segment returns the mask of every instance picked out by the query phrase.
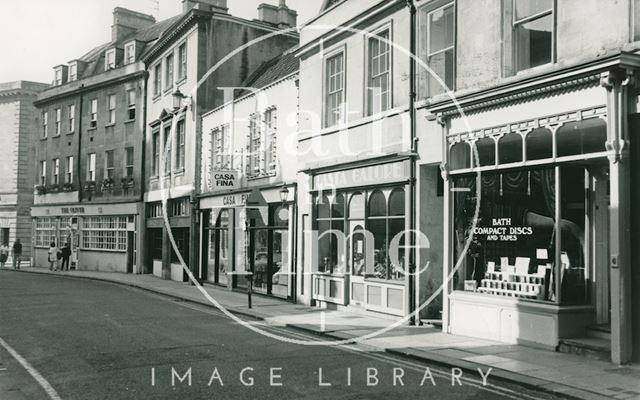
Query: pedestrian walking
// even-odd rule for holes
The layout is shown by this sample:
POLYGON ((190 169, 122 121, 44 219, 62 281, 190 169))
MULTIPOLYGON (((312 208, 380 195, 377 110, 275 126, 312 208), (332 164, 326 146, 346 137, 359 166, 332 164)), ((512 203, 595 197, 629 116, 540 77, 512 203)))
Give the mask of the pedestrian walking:
POLYGON ((21 260, 22 252, 22 245, 19 238, 17 238, 13 245, 13 255, 12 253, 13 267, 15 269, 20 269, 21 260))
POLYGON ((62 261, 60 269, 63 271, 65 270, 65 265, 68 272, 69 268, 69 261, 71 254, 70 244, 68 241, 62 249, 61 252, 62 261))
POLYGON ((55 242, 51 242, 50 247, 48 251, 48 260, 50 264, 50 271, 57 271, 58 269, 58 254, 59 250, 56 245, 55 242))
POLYGON ((7 262, 10 250, 8 244, 9 243, 3 243, 0 247, 0 268, 4 268, 6 263, 7 262))

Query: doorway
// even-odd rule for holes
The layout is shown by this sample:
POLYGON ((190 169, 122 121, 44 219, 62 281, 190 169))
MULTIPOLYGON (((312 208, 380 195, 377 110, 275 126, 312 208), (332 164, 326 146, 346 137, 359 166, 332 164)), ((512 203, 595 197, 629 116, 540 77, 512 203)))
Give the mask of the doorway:
POLYGON ((609 180, 608 167, 589 168, 589 182, 590 200, 589 209, 591 217, 589 222, 590 244, 590 257, 593 280, 592 293, 593 302, 596 312, 595 319, 596 325, 610 325, 610 294, 609 257, 609 180))

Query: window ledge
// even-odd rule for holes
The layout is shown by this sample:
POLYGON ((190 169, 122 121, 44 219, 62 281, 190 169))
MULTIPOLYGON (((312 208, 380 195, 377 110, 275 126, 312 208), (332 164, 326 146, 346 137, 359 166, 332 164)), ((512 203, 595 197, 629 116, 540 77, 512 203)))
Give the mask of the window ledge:
POLYGON ((61 136, 61 134, 59 133, 57 134, 56 134, 51 137, 56 138, 57 138, 61 136))
POLYGON ((173 89, 173 85, 170 86, 164 89, 163 94, 166 95, 170 93, 173 89))
POLYGON ((184 176, 185 174, 185 169, 183 168, 179 168, 181 169, 174 170, 173 173, 174 176, 184 176))
POLYGON ((134 122, 137 120, 135 119, 128 119, 124 121, 125 124, 129 124, 134 122))
POLYGON ((93 131, 97 130, 97 126, 95 127, 91 127, 87 128, 87 131, 93 131))
POLYGON ((40 141, 43 141, 48 139, 48 136, 43 136, 45 137, 40 137, 40 141))
POLYGON ((65 134, 67 135, 71 135, 75 133, 75 131, 70 131, 65 134))
POLYGON ((156 93, 158 94, 154 94, 152 98, 152 101, 155 102, 159 101, 160 98, 162 93, 156 93))
POLYGON ((186 82, 187 78, 185 75, 184 77, 180 78, 180 80, 176 82, 176 85, 177 87, 182 85, 186 82))
POLYGON ((109 123, 105 125, 105 128, 108 128, 113 127, 117 124, 114 122, 113 123, 109 123))
POLYGON ((277 175, 275 171, 270 172, 266 173, 251 175, 247 176, 247 180, 257 180, 261 179, 274 177, 277 175))

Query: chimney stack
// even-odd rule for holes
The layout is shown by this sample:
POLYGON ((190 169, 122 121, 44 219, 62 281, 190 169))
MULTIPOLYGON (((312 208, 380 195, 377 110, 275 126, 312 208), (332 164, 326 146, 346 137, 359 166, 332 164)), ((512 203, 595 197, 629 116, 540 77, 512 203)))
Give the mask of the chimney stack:
POLYGON ((154 17, 150 15, 144 14, 123 8, 119 7, 116 7, 113 12, 112 39, 113 42, 118 41, 141 29, 147 28, 156 22, 154 17))
POLYGON ((197 7, 202 10, 219 12, 224 13, 228 13, 227 0, 182 0, 183 9, 183 13, 187 12, 191 9, 197 7))
POLYGON ((264 3, 259 5, 258 10, 260 21, 275 25, 279 27, 295 27, 297 24, 297 12, 288 8, 286 4, 286 0, 279 0, 279 6, 276 6, 264 3))

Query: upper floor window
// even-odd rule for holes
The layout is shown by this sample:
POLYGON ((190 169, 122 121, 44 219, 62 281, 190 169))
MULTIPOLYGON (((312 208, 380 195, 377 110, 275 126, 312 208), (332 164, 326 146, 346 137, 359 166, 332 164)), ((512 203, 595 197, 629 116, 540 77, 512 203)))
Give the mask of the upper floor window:
POLYGON ((375 34, 368 41, 369 70, 368 89, 368 114, 371 115, 388 110, 391 106, 391 55, 389 43, 390 35, 390 30, 387 28, 375 34))
POLYGON ((116 65, 116 49, 110 49, 105 52, 105 70, 115 69, 116 65))
POLYGON ((116 120, 116 96, 114 95, 109 95, 108 98, 108 124, 115 124, 116 120))
POLYGON ((136 51, 135 46, 135 42, 132 42, 125 45, 125 64, 130 64, 135 62, 136 51))
POLYGON ((178 79, 181 80, 185 78, 186 78, 187 72, 187 52, 186 43, 184 43, 178 47, 178 79))
POLYGON ((428 97, 443 93, 447 90, 453 90, 455 83, 455 15, 453 1, 441 2, 435 4, 436 8, 429 4, 421 10, 420 19, 421 57, 429 67, 430 71, 420 67, 420 97, 428 97))
POLYGON ((96 128, 97 126, 98 106, 98 104, 97 99, 92 99, 90 102, 90 128, 96 128))
POLYGON ((48 112, 44 111, 42 115, 42 138, 46 138, 48 133, 48 112))
POLYGON ((152 168, 151 168, 153 176, 159 176, 160 154, 160 134, 159 130, 155 130, 152 134, 152 150, 153 154, 152 163, 152 168))
POLYGON ((75 128, 75 104, 72 104, 68 106, 68 131, 69 133, 74 132, 75 128))
POLYGON ((73 156, 69 156, 67 157, 66 158, 66 172, 65 183, 67 183, 72 184, 74 180, 73 178, 74 166, 74 161, 73 156))
POLYGON ((224 125, 221 127, 217 128, 212 131, 212 170, 223 170, 231 168, 230 132, 229 125, 224 125))
POLYGON ((160 94, 161 90, 161 65, 159 62, 154 68, 153 92, 154 96, 158 96, 160 94))
POLYGON ((40 161, 40 185, 44 186, 45 184, 46 186, 47 168, 47 162, 45 161, 40 161))
POLYGON ((57 157, 56 159, 53 159, 53 167, 52 182, 50 182, 54 185, 59 185, 60 181, 59 182, 60 162, 60 161, 57 157))
POLYGON ((56 136, 60 135, 61 131, 61 109, 56 109, 55 112, 55 134, 56 136))
POLYGON ((174 58, 173 54, 170 54, 166 59, 165 64, 166 62, 165 69, 165 89, 169 89, 173 86, 174 74, 174 58))
POLYGON ((185 120, 183 119, 178 121, 176 125, 177 152, 176 153, 176 170, 183 170, 185 166, 185 120))
POLYGON ((344 63, 345 58, 344 51, 332 56, 326 60, 325 84, 326 88, 326 108, 325 125, 328 127, 333 126, 345 120, 345 104, 346 106, 344 63))
POLYGON ((77 64, 75 63, 73 63, 69 65, 68 75, 68 79, 69 81, 73 81, 77 80, 77 64))
POLYGON ((125 169, 124 173, 126 178, 133 178, 134 172, 134 147, 127 147, 125 150, 125 169))
POLYGON ((105 167, 106 173, 105 179, 114 179, 115 177, 115 170, 114 151, 112 150, 108 150, 110 151, 106 151, 105 163, 105 167))
POLYGON ((87 181, 89 181, 94 182, 96 178, 96 154, 94 153, 89 153, 88 155, 87 170, 87 181))
POLYGON ((127 91, 127 104, 128 120, 135 120, 136 116, 136 91, 134 90, 131 90, 127 91))
POLYGON ((261 173, 263 161, 263 152, 261 151, 262 141, 262 133, 260 115, 258 112, 250 116, 249 138, 248 149, 247 176, 255 176, 261 173))
POLYGON ((173 145, 171 135, 172 132, 171 125, 169 125, 164 128, 163 146, 162 153, 165 157, 163 159, 164 166, 164 170, 165 174, 170 174, 171 170, 172 150, 172 145, 173 145))
POLYGON ((265 163, 268 171, 275 171, 277 162, 277 108, 271 108, 266 110, 264 115, 265 135, 266 142, 265 145, 265 163))
POLYGON ((502 0, 505 2, 504 9, 504 29, 505 75, 511 75, 518 72, 553 62, 554 42, 554 0, 502 0))
POLYGON ((63 72, 61 68, 59 68, 55 70, 54 75, 55 73, 54 80, 54 85, 57 86, 62 84, 62 74, 63 72))

